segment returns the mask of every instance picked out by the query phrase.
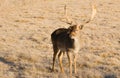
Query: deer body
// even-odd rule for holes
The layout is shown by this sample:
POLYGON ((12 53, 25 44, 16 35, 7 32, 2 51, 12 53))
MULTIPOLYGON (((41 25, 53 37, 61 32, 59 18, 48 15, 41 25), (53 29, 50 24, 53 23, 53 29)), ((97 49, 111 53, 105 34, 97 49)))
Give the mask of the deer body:
MULTIPOLYGON (((69 29, 64 29, 66 30, 58 34, 56 34, 57 31, 53 33, 52 34, 51 39, 52 37, 53 44, 56 45, 57 48, 58 46, 59 50, 64 51, 69 51, 70 49, 74 49, 72 50, 76 49, 76 51, 79 46, 76 46, 80 44, 78 44, 79 40, 79 39, 76 38, 76 39, 71 38, 70 35, 70 33, 69 35, 67 31, 69 31, 69 29), (55 40, 55 38, 56 38, 56 39, 55 40)), ((59 32, 59 29, 58 30, 59 32)))
POLYGON ((72 75, 72 59, 74 59, 74 70, 75 68, 74 72, 76 73, 76 55, 78 52, 80 48, 79 39, 79 27, 78 30, 76 25, 74 26, 72 26, 67 29, 63 28, 61 28, 56 30, 51 34, 51 38, 53 46, 54 53, 53 56, 53 68, 52 68, 54 71, 54 66, 55 60, 57 53, 59 53, 58 56, 58 57, 60 64, 61 72, 64 72, 62 65, 62 56, 65 51, 68 57, 70 68, 70 72, 72 75))

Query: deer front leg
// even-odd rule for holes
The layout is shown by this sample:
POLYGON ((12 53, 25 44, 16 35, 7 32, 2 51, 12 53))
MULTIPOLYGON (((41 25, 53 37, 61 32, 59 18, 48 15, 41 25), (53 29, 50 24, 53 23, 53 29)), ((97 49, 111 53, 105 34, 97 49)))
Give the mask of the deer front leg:
POLYGON ((69 63, 69 68, 70 76, 72 76, 72 53, 71 52, 67 52, 68 59, 69 63))
POLYGON ((76 54, 74 54, 74 72, 76 75, 76 58, 77 58, 76 54))

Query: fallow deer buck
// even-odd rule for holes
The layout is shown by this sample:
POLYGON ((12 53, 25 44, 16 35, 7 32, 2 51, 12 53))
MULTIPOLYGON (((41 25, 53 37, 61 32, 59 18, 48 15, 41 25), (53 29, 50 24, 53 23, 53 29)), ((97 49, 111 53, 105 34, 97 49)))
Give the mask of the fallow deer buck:
MULTIPOLYGON (((71 26, 67 28, 60 28, 54 31, 51 35, 51 39, 53 46, 54 53, 53 54, 53 61, 52 70, 54 71, 55 60, 58 53, 59 65, 62 73, 63 71, 64 73, 64 70, 62 66, 62 58, 64 53, 66 52, 68 59, 69 63, 69 67, 70 75, 72 75, 72 63, 74 63, 74 73, 76 73, 76 56, 79 51, 80 48, 79 39, 80 30, 84 27, 84 25, 88 23, 92 20, 93 20, 94 17, 96 13, 96 7, 92 5, 92 14, 90 19, 83 24, 81 26, 80 24, 72 25, 73 21, 71 21, 67 22, 69 21, 65 22, 71 25, 71 26)), ((64 8, 67 21, 68 20, 70 20, 68 16, 67 17, 67 13, 66 6, 64 8)))

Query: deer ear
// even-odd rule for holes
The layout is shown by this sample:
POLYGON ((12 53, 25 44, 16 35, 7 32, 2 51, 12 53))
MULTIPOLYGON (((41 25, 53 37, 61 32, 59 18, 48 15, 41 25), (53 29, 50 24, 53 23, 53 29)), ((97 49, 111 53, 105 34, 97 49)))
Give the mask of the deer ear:
POLYGON ((71 29, 72 27, 73 26, 69 26, 68 29, 71 29))
POLYGON ((68 27, 67 35, 68 34, 69 34, 72 28, 72 26, 68 27))
POLYGON ((82 30, 84 26, 85 25, 81 25, 78 27, 82 30))

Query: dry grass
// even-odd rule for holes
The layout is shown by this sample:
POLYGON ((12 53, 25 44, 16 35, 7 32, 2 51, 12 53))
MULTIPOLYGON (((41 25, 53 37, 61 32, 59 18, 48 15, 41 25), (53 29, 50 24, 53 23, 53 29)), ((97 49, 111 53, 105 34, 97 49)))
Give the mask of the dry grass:
MULTIPOLYGON (((90 0, 80 0, 82 1, 74 0, 67 1, 61 0, 0 0, 0 55, 0 78, 55 78, 69 78, 68 61, 66 56, 64 56, 63 63, 65 69, 65 73, 63 74, 60 73, 60 70, 58 65, 58 61, 56 61, 55 67, 55 72, 51 72, 52 60, 52 56, 53 52, 51 43, 50 36, 53 31, 58 28, 63 27, 68 28, 66 27, 70 26, 60 21, 63 20, 63 7, 67 2, 68 6, 69 14, 72 14, 72 17, 78 21, 76 22, 84 22, 82 21, 88 18, 89 18, 91 12, 90 7, 90 0)), ((118 9, 120 1, 118 0, 97 0, 96 3, 98 11, 96 18, 89 24, 84 27, 84 28, 81 32, 81 38, 80 36, 81 41, 80 43, 81 45, 81 49, 79 53, 78 52, 77 69, 77 74, 73 74, 73 78, 120 78, 120 22, 119 24, 120 18, 120 10, 118 9)))

